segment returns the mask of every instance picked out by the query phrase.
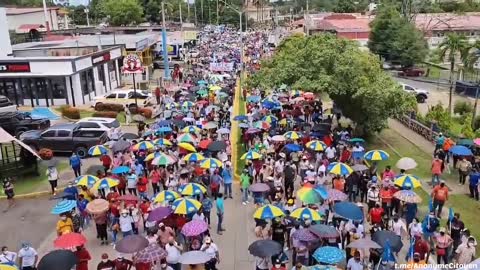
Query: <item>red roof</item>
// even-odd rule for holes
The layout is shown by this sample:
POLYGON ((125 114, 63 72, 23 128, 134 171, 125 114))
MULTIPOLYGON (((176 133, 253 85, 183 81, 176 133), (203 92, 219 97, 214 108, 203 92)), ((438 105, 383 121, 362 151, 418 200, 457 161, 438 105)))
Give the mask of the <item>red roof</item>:
POLYGON ((46 28, 42 25, 40 24, 23 24, 18 27, 18 30, 25 30, 29 31, 29 30, 41 28, 46 28))
POLYGON ((347 19, 347 18, 338 19, 338 18, 331 19, 327 19, 328 17, 315 23, 316 29, 321 30, 327 31, 332 30, 338 32, 369 32, 370 30, 369 24, 371 20, 366 18, 347 19))
MULTIPOLYGON (((6 14, 9 15, 17 15, 26 14, 30 13, 43 12, 43 8, 6 8, 6 14)), ((57 10, 60 8, 58 7, 47 7, 48 10, 57 10)))

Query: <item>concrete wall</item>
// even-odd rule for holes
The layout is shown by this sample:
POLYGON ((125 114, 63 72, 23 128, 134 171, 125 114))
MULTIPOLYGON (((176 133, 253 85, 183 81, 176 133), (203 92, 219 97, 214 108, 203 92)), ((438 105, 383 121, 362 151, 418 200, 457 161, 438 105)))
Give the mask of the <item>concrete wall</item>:
MULTIPOLYGON (((9 29, 10 30, 18 31, 19 27, 24 24, 38 24, 45 25, 44 11, 36 12, 14 15, 8 15, 7 17, 9 29)), ((48 10, 48 21, 50 25, 51 30, 58 30, 58 21, 57 10, 48 10)), ((19 32, 27 32, 23 30, 19 32)))
POLYGON ((12 48, 9 33, 9 31, 6 13, 6 9, 4 8, 0 8, 0 57, 4 57, 8 55, 12 54, 12 48))

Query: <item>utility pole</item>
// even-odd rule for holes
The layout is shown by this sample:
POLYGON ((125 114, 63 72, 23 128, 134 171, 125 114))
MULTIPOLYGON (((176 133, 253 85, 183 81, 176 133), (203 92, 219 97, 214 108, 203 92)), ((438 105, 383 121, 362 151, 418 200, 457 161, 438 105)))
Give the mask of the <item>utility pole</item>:
POLYGON ((190 0, 187 0, 187 22, 190 22, 190 0))
POLYGON ((47 33, 48 36, 50 33, 50 26, 48 18, 48 12, 47 7, 46 0, 43 0, 43 6, 45 21, 45 25, 47 33))
POLYGON ((219 23, 219 0, 216 0, 216 16, 217 14, 216 19, 216 25, 220 24, 219 23))
POLYGON ((194 3, 194 10, 195 22, 195 26, 199 25, 198 24, 197 17, 197 9, 196 0, 194 3))
POLYGON ((310 21, 309 12, 309 0, 306 0, 306 15, 304 21, 306 29, 307 35, 308 37, 310 28, 309 25, 310 21))
POLYGON ((166 31, 165 14, 164 1, 161 2, 162 22, 162 48, 164 67, 164 79, 170 79, 169 63, 168 58, 168 54, 167 35, 166 31))
POLYGON ((203 0, 199 0, 201 1, 201 22, 204 23, 205 23, 204 16, 204 9, 203 0))

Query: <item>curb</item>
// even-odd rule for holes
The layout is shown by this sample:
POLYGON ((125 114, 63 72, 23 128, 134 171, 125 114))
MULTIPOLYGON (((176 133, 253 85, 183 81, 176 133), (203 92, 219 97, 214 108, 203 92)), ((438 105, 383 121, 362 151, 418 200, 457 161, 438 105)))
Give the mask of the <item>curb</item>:
MULTIPOLYGON (((37 191, 39 192, 35 192, 24 194, 15 194, 14 198, 27 199, 40 197, 48 195, 51 195, 51 191, 37 191)), ((65 188, 67 186, 63 187, 57 188, 57 192, 62 192, 65 188)), ((8 198, 5 196, 0 196, 0 200, 5 200, 8 198)))

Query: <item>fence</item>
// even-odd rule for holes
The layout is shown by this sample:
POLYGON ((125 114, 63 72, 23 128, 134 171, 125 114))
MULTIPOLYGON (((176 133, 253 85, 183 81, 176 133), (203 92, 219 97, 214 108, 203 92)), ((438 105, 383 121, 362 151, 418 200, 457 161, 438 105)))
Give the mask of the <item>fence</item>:
POLYGON ((412 118, 406 115, 402 115, 396 117, 397 120, 410 129, 423 137, 428 140, 434 142, 438 134, 439 133, 433 130, 433 125, 431 126, 427 126, 412 118))

